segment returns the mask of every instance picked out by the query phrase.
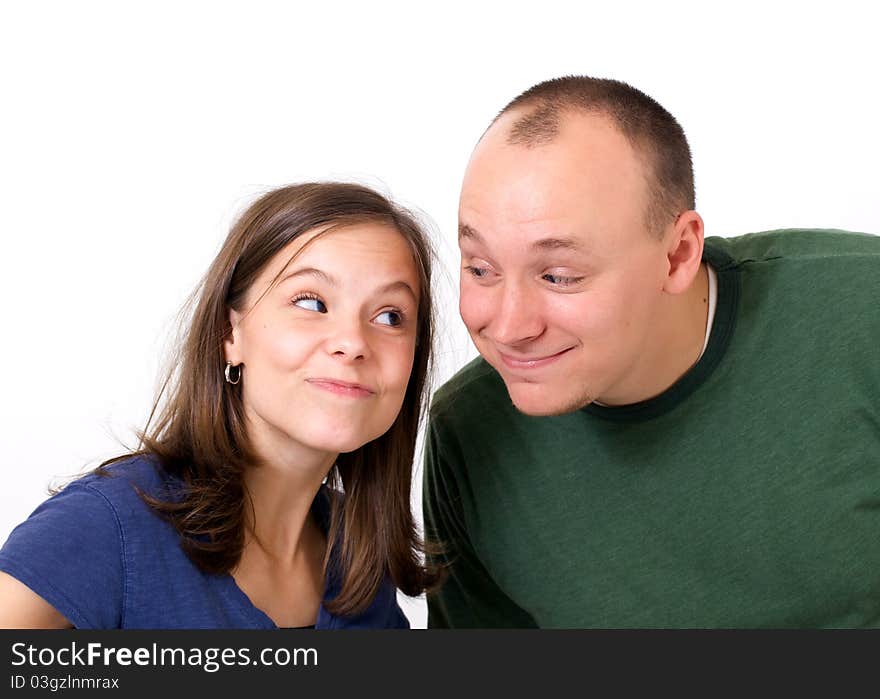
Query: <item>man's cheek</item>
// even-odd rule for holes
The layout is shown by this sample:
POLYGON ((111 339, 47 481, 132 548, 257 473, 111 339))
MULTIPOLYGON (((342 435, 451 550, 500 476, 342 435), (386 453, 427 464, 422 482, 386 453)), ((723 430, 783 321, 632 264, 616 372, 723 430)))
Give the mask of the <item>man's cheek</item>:
POLYGON ((491 312, 490 305, 482 294, 476 293, 462 289, 459 306, 459 312, 465 325, 473 333, 477 333, 488 324, 488 320, 491 316, 491 312))

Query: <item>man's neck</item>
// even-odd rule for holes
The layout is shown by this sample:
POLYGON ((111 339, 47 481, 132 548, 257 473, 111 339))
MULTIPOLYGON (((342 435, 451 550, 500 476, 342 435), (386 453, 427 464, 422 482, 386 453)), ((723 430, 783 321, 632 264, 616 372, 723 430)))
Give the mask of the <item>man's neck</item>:
POLYGON ((651 347, 655 350, 635 367, 626 386, 613 394, 601 397, 596 403, 609 406, 627 405, 648 400, 662 393, 675 383, 694 366, 702 355, 707 341, 710 293, 709 288, 709 276, 706 263, 702 263, 690 288, 683 294, 672 298, 651 340, 651 347))

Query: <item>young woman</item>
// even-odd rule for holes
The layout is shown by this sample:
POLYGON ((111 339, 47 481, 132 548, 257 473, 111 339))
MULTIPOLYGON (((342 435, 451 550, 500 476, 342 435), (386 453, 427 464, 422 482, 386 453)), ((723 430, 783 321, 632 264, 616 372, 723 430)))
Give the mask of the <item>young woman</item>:
POLYGON ((411 468, 426 387, 432 336, 429 244, 415 219, 376 192, 354 184, 322 183, 284 187, 262 197, 241 216, 206 274, 166 397, 142 436, 142 449, 107 463, 50 498, 10 535, 0 554, 0 627, 156 628, 408 627, 396 601, 396 588, 415 596, 434 581, 424 565, 410 507, 411 468))

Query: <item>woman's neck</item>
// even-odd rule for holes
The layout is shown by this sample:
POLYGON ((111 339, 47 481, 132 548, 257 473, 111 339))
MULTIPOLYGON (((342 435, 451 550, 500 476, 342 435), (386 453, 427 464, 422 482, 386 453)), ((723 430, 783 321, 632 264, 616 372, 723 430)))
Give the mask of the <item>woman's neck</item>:
POLYGON ((265 462, 247 469, 244 476, 245 489, 248 499, 247 506, 245 545, 255 544, 265 551, 268 556, 281 562, 291 561, 296 557, 313 502, 335 459, 335 455, 328 455, 324 460, 313 463, 310 468, 293 467, 289 464, 278 466, 271 462, 265 462))

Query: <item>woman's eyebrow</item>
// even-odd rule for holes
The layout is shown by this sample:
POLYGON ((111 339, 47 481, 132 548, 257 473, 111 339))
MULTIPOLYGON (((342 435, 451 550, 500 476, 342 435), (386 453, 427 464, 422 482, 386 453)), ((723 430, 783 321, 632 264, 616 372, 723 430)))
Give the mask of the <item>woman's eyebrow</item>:
MULTIPOLYGON (((302 276, 311 276, 325 282, 329 285, 337 288, 339 284, 335 277, 324 271, 313 267, 308 267, 293 270, 280 279, 279 278, 278 285, 288 280, 302 276)), ((412 296, 413 300, 418 301, 418 295, 406 281, 402 280, 397 280, 383 285, 375 290, 375 295, 379 295, 399 290, 402 290, 412 296)))
POLYGON ((401 279, 397 281, 391 282, 380 287, 376 291, 376 295, 379 295, 399 290, 402 290, 408 293, 412 297, 414 301, 418 302, 418 296, 409 284, 401 279))
POLYGON ((284 282, 290 279, 305 275, 314 277, 325 282, 331 286, 338 286, 337 280, 331 275, 319 269, 312 267, 307 267, 305 268, 295 269, 278 280, 279 284, 284 282))

